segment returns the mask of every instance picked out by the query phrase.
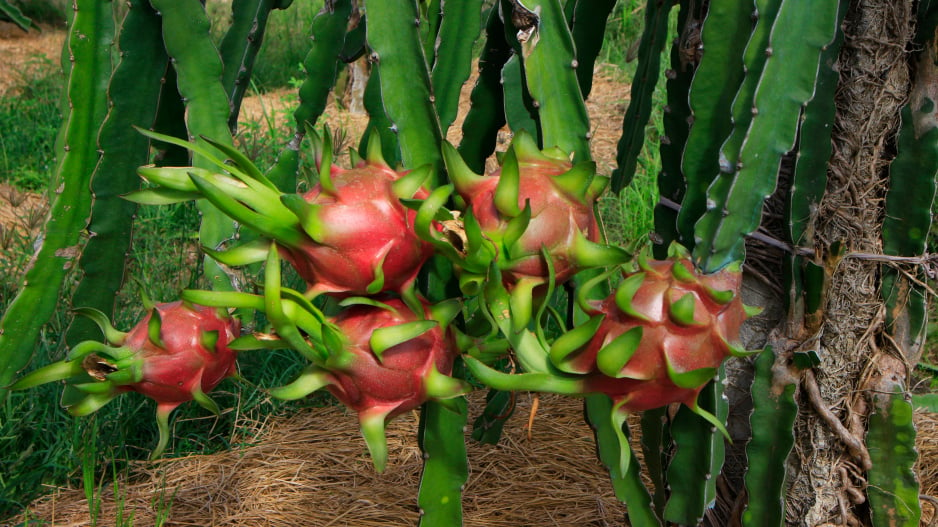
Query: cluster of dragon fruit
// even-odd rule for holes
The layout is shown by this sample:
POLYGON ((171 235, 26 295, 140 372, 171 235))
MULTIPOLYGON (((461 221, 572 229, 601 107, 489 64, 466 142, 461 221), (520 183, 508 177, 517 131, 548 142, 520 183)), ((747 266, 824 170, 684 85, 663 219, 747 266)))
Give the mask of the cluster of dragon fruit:
POLYGON ((148 305, 146 316, 126 334, 114 328, 103 313, 88 309, 75 310, 98 323, 107 342, 88 341, 73 347, 65 359, 25 376, 14 389, 65 379, 64 405, 75 415, 88 415, 124 392, 135 391, 156 400, 160 437, 153 457, 162 454, 169 440, 169 414, 190 399, 216 413, 219 407, 207 394, 228 376, 235 375, 238 352, 290 348, 307 364, 294 382, 270 391, 276 398, 299 399, 323 388, 356 413, 377 471, 387 464, 386 422, 429 401, 451 401, 482 385, 501 390, 526 390, 574 395, 605 394, 613 400, 613 419, 621 424, 628 414, 682 402, 721 429, 719 421, 696 404, 697 396, 726 358, 746 354, 740 343, 740 326, 751 313, 740 298, 741 270, 738 265, 705 276, 697 271, 685 250, 673 245, 668 259, 659 261, 604 243, 594 204, 608 183, 592 162, 572 164, 570 155, 556 148, 540 149, 530 135, 519 131, 492 174, 473 174, 454 147, 445 143, 443 157, 449 184, 429 189, 433 167, 403 170, 387 165, 375 135, 363 155, 350 151, 351 168, 337 167, 329 134, 311 133, 316 167, 307 193, 282 193, 253 163, 230 147, 212 143, 225 158, 216 171, 187 167, 141 167, 138 174, 152 185, 127 197, 144 205, 206 199, 254 235, 204 251, 228 269, 263 266, 262 293, 188 290, 176 302, 148 305), (270 326, 243 332, 239 317, 260 312, 270 326), (283 278, 284 260, 305 285, 291 289, 283 278), (552 299, 560 288, 569 293, 571 307, 565 315, 552 299), (419 290, 434 290, 440 298, 428 299, 419 290), (449 285, 433 288, 417 286, 432 281, 449 285))

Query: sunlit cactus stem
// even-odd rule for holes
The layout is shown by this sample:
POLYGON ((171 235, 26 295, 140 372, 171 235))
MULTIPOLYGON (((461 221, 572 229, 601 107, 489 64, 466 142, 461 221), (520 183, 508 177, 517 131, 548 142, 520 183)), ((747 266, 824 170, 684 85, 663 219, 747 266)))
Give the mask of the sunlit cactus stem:
MULTIPOLYGON (((111 3, 94 0, 78 0, 73 5, 74 12, 67 43, 71 58, 67 92, 70 108, 67 121, 62 128, 63 154, 53 179, 58 187, 33 263, 25 275, 22 287, 0 319, 0 386, 6 386, 32 358, 41 327, 51 318, 58 303, 62 285, 67 273, 76 262, 81 250, 81 232, 87 226, 91 205, 91 175, 98 160, 96 137, 107 110, 106 88, 111 72, 110 46, 115 31, 111 3)), ((0 390, 0 397, 5 396, 6 390, 0 390)))
MULTIPOLYGON (((127 256, 130 251, 133 222, 127 220, 136 214, 136 204, 122 199, 122 195, 139 188, 140 180, 133 174, 136 167, 148 161, 150 146, 148 137, 128 132, 132 126, 149 127, 154 123, 161 90, 161 79, 168 64, 168 58, 162 45, 160 18, 145 0, 128 1, 128 11, 122 22, 119 42, 120 59, 110 80, 108 90, 109 109, 98 135, 97 143, 99 156, 91 181, 93 204, 88 230, 92 235, 86 244, 79 262, 82 276, 72 296, 73 305, 97 308, 112 317, 118 291, 123 284, 128 263, 127 256)), ((73 320, 66 334, 66 342, 72 344, 95 337, 96 329, 87 318, 79 317, 73 320)))

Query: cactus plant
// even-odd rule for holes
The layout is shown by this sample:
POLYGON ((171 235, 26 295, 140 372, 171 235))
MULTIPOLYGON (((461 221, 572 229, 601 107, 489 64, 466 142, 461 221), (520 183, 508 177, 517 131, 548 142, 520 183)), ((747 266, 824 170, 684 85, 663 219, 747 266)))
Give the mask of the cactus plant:
MULTIPOLYGON (((888 354, 861 352, 873 340, 914 363, 924 327, 924 292, 905 265, 921 263, 936 171, 928 76, 936 16, 929 2, 916 3, 919 35, 912 36, 910 2, 863 3, 759 0, 754 3, 647 0, 642 13, 646 21, 611 187, 617 191, 629 182, 647 122, 662 52, 670 50, 658 211, 659 258, 673 239, 693 250, 690 259, 629 262, 629 251, 609 244, 593 209, 607 178, 597 174, 590 149, 591 127, 584 102, 612 1, 504 0, 497 2, 327 1, 315 21, 292 139, 266 173, 232 146, 232 130, 270 10, 290 8, 290 1, 237 0, 220 51, 211 42, 205 8, 197 2, 132 0, 120 25, 119 53, 110 53, 117 5, 77 0, 68 45, 69 107, 54 186, 61 186, 26 281, 0 321, 0 384, 5 385, 23 368, 81 249, 79 288, 66 300, 110 313, 122 279, 132 204, 116 208, 114 197, 139 185, 126 166, 143 163, 151 140, 159 154, 138 172, 154 186, 128 196, 145 205, 199 201, 206 272, 215 292, 184 292, 187 303, 265 313, 270 333, 200 342, 191 348, 291 347, 308 366, 297 382, 274 392, 292 399, 328 384, 335 395, 362 415, 363 430, 377 466, 384 467, 383 425, 395 413, 418 409, 425 470, 418 498, 424 527, 460 525, 462 489, 468 475, 463 429, 468 418, 460 350, 471 373, 489 386, 584 395, 599 454, 634 524, 779 524, 785 516, 815 526, 836 517, 872 525, 917 522, 906 376, 850 410, 868 412, 869 430, 862 439, 824 399, 844 387, 862 395, 875 390, 862 372, 818 392, 816 383, 834 383, 845 363, 880 371, 888 354), (737 335, 746 313, 739 294, 741 269, 760 270, 778 287, 768 296, 786 311, 768 353, 757 360, 746 476, 724 463, 723 420, 746 402, 724 400, 723 382, 747 388, 737 372, 751 367, 737 335), (334 168, 329 137, 307 132, 321 115, 343 60, 366 54, 373 69, 364 100, 371 122, 350 170, 334 168), (882 85, 916 60, 916 87, 900 124, 863 125, 880 135, 849 134, 845 117, 866 92, 855 87, 857 55, 872 49, 901 53, 864 86, 882 85), (801 472, 781 476, 792 441, 808 460, 852 459, 862 470, 845 478, 870 500, 867 509, 834 499, 837 490, 809 488, 801 472), (853 303, 857 309, 882 301, 884 323, 866 319, 859 330, 844 324, 842 275, 884 296, 853 303), (479 74, 457 147, 444 142, 485 21, 479 74), (295 181, 305 140, 313 143, 312 191, 296 194, 295 181), (642 412, 644 467, 638 464, 625 423, 626 412, 642 412), (481 176, 506 123, 514 137, 495 175, 481 176), (289 261, 311 287, 305 294, 282 284, 280 259, 289 261), (749 490, 745 510, 735 519, 713 505, 736 496, 743 481, 749 490), (889 10, 900 29, 872 37, 865 32, 885 25, 864 19, 874 9, 889 10), (851 211, 874 211, 860 231, 842 230, 851 211), (746 251, 756 238, 778 254, 765 272, 765 246, 746 251), (260 295, 244 289, 263 266, 260 295), (560 286, 577 302, 560 313, 560 286), (679 7, 677 35, 668 30, 669 13, 679 7), (380 190, 372 205, 364 204, 365 187, 380 190), (835 335, 856 335, 850 347, 834 340, 835 335), (497 369, 508 361, 522 371, 512 374, 497 369), (826 440, 809 445, 801 429, 826 440), (394 349, 408 356, 401 373, 394 349), (376 387, 363 371, 389 382, 376 387), (643 471, 654 483, 654 494, 643 484, 643 471), (729 355, 734 367, 718 371, 729 355)), ((43 375, 85 378, 69 388, 67 402, 88 411, 142 379, 135 361, 93 383, 77 359, 38 370, 14 386, 24 388, 43 375)), ((188 384, 184 393, 150 392, 165 401, 200 400, 231 369, 219 367, 207 382, 188 384)), ((481 418, 480 438, 496 441, 503 407, 511 394, 491 393, 491 411, 481 418)), ((71 357, 92 350, 112 366, 127 354, 99 344, 77 344, 71 357)), ((877 104, 904 98, 909 86, 887 85, 877 104)), ((153 347, 170 339, 147 322, 145 336, 153 347)), ((78 321, 64 341, 72 345, 88 336, 78 321)))

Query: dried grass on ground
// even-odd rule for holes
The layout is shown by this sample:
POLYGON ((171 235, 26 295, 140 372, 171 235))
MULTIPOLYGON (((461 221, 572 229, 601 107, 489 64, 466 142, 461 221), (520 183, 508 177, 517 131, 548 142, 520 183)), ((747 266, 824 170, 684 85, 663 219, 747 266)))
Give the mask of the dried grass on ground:
MULTIPOLYGON (((414 415, 403 415, 389 425, 390 462, 384 475, 375 474, 355 417, 338 406, 304 411, 290 418, 274 418, 265 423, 255 423, 256 433, 228 452, 135 465, 132 480, 122 482, 116 498, 109 486, 104 494, 99 525, 114 525, 121 505, 125 517, 133 513, 136 525, 154 525, 159 503, 171 502, 168 526, 236 526, 319 527, 334 526, 379 527, 416 524, 418 513, 416 498, 422 461, 416 442, 417 420, 414 415)), ((581 401, 557 396, 542 396, 530 440, 525 429, 532 398, 523 394, 498 446, 468 441, 471 474, 465 490, 465 526, 484 527, 562 526, 566 527, 617 526, 624 524, 624 508, 614 498, 607 476, 594 454, 592 431, 584 424, 581 401)), ((61 490, 31 508, 31 517, 70 527, 90 525, 87 502, 81 489, 61 490)), ((481 411, 481 394, 475 394, 470 412, 473 417, 481 411)))

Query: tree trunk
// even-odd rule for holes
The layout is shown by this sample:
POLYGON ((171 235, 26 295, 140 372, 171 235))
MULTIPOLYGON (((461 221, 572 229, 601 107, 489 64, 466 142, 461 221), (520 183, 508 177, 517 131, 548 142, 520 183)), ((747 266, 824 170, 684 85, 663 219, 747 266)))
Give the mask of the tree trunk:
POLYGON ((838 63, 840 79, 827 190, 819 207, 815 225, 814 248, 823 259, 829 286, 820 324, 789 324, 788 341, 795 343, 786 350, 816 349, 822 363, 803 375, 799 394, 800 413, 795 427, 796 445, 790 461, 793 468, 787 503, 787 524, 803 526, 867 524, 867 514, 864 510, 866 473, 870 463, 864 440, 866 422, 872 410, 871 397, 876 380, 886 373, 898 375, 904 383, 910 370, 901 350, 889 349, 884 338, 885 311, 880 290, 880 262, 860 258, 856 253, 881 254, 887 167, 893 157, 900 112, 908 97, 911 75, 906 51, 915 32, 912 1, 862 0, 851 3, 844 22, 845 39, 838 63))

